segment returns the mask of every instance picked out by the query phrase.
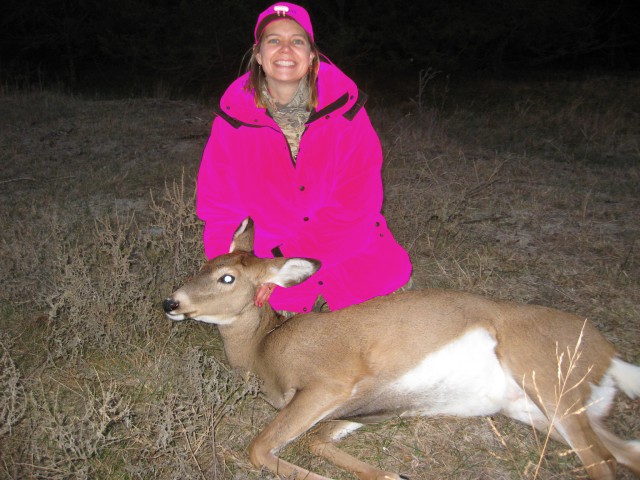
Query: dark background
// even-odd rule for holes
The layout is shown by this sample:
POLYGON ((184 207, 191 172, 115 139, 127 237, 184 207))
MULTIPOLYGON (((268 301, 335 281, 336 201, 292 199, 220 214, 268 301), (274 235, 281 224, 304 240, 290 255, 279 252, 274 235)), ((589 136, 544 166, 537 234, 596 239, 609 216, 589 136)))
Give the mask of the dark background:
MULTIPOLYGON (((591 1, 587 0, 432 0, 416 1, 319 0, 311 2, 298 2, 310 11, 319 49, 357 80, 382 85, 401 78, 413 80, 420 70, 428 68, 459 76, 485 75, 506 77, 569 71, 579 73, 637 71, 640 64, 638 0, 591 1)), ((273 2, 262 1, 188 0, 5 0, 0 8, 0 78, 10 86, 61 84, 73 90, 111 91, 131 95, 140 94, 162 81, 180 94, 215 95, 240 72, 243 57, 251 45, 253 29, 257 14, 273 2)))

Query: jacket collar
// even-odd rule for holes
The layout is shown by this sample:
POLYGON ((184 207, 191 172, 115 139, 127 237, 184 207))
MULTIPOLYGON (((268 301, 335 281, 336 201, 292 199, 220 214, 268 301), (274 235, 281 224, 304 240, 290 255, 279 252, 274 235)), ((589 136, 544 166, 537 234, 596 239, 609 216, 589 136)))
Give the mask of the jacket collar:
MULTIPOLYGON (((331 114, 344 114, 357 105, 358 97, 358 90, 354 82, 337 67, 331 63, 321 62, 318 77, 318 108, 310 114, 309 123, 331 114)), ((244 87, 250 74, 246 73, 234 81, 224 93, 220 102, 220 115, 233 124, 251 126, 269 126, 276 127, 276 123, 269 115, 266 109, 256 107, 254 101, 252 92, 245 91, 244 87)))

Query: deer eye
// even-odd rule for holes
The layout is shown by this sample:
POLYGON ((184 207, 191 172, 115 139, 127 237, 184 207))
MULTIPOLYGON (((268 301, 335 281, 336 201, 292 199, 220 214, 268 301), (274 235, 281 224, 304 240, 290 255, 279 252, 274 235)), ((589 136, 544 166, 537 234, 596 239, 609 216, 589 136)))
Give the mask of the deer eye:
POLYGON ((229 284, 233 283, 235 281, 235 277, 229 274, 226 274, 221 277, 218 280, 220 283, 229 284))

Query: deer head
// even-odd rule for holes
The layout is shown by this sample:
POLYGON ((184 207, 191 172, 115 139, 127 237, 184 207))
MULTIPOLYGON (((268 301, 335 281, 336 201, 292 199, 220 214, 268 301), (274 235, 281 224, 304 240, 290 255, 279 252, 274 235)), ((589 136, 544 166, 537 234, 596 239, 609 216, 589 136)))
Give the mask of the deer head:
POLYGON ((168 317, 175 321, 190 319, 221 325, 228 324, 253 301, 256 289, 262 284, 271 283, 286 288, 303 282, 320 268, 320 262, 312 259, 298 258, 283 258, 259 259, 253 255, 254 223, 250 218, 246 218, 235 232, 229 253, 206 262, 198 273, 188 282, 163 302, 163 308, 168 317))

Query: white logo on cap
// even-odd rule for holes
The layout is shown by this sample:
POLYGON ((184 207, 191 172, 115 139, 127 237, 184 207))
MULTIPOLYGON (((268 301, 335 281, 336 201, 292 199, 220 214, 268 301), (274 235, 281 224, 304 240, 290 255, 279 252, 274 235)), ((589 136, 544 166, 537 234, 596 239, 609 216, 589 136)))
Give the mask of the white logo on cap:
POLYGON ((275 7, 274 5, 274 10, 277 14, 279 16, 283 15, 282 16, 286 15, 289 11, 289 7, 288 6, 280 5, 276 5, 275 7))

